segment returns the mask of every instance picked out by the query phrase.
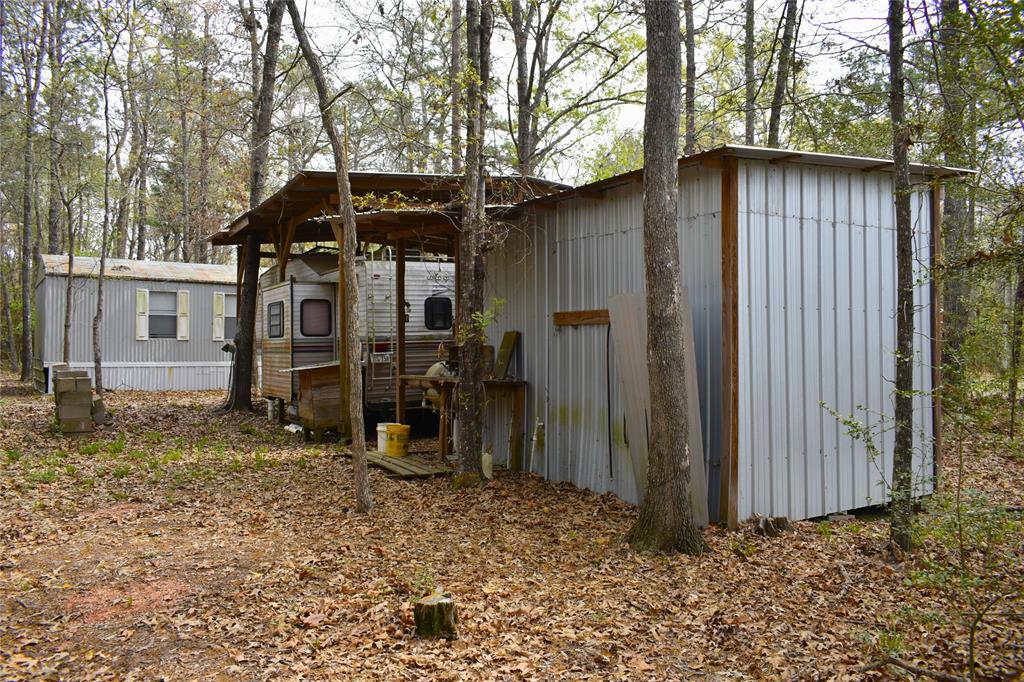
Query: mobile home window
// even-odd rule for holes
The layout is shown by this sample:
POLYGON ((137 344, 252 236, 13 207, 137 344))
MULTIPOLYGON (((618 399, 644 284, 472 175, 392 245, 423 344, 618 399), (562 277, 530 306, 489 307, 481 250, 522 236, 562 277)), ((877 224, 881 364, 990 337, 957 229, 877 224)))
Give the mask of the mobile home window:
POLYGON ((236 331, 237 319, 237 296, 234 294, 226 294, 224 298, 224 339, 234 339, 236 331))
POLYGON ((177 291, 149 291, 148 337, 152 339, 177 339, 177 291))
POLYGON ((270 303, 267 307, 267 321, 268 337, 273 338, 280 338, 284 336, 284 305, 282 301, 270 303))
POLYGON ((425 310, 424 315, 426 328, 430 330, 446 330, 451 328, 453 323, 452 301, 446 297, 430 297, 425 300, 425 310))
POLYGON ((303 336, 310 337, 321 337, 330 336, 332 328, 331 311, 332 306, 330 301, 325 299, 306 299, 300 303, 300 329, 303 336))

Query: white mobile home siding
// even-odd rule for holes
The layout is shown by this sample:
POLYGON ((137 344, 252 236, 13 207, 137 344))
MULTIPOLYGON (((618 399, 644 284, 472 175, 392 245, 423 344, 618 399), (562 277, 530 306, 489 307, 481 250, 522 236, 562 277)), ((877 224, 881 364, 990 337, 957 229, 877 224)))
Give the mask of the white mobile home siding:
MULTIPOLYGON (((104 281, 105 308, 102 329, 103 386, 110 390, 143 390, 150 391, 227 389, 231 357, 221 349, 225 341, 213 341, 213 292, 235 293, 235 286, 205 283, 119 279, 111 278, 104 281), (155 291, 189 291, 189 340, 165 339, 135 340, 136 292, 139 288, 155 291)), ((63 326, 67 280, 65 276, 46 275, 36 287, 37 330, 38 352, 44 367, 63 362, 63 326)), ((75 277, 73 283, 71 366, 87 370, 92 377, 93 365, 92 320, 96 310, 97 280, 93 277, 75 277)))
MULTIPOLYGON (((757 514, 784 515, 797 519, 876 504, 886 499, 879 471, 891 471, 891 432, 879 433, 876 442, 885 454, 884 462, 872 463, 864 443, 853 439, 821 403, 845 415, 864 405, 874 424, 892 422, 895 324, 895 248, 891 174, 828 166, 739 160, 738 179, 738 520, 757 514)), ((503 310, 488 332, 495 343, 507 329, 523 332, 515 374, 528 382, 526 448, 529 458, 536 421, 544 423, 544 442, 532 467, 535 472, 637 503, 640 497, 625 443, 620 385, 606 326, 554 327, 554 312, 606 308, 610 296, 644 291, 642 236, 642 187, 636 182, 604 191, 603 199, 575 197, 536 210, 488 262, 486 300, 505 299, 503 310)), ((682 282, 689 290, 693 315, 702 429, 712 518, 718 517, 723 444, 721 169, 691 166, 680 172, 679 230, 682 282)), ((917 340, 915 468, 919 493, 932 491, 931 322, 928 280, 930 220, 928 188, 913 194, 918 276, 916 319, 917 340)), ((509 410, 502 399, 489 406, 484 441, 500 462, 507 459, 509 410)))

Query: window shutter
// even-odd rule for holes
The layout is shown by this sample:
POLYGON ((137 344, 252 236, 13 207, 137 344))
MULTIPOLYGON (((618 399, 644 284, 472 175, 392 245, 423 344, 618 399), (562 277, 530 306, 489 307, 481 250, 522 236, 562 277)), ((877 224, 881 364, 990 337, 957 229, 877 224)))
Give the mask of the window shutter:
POLYGON ((135 336, 136 340, 148 340, 148 323, 149 301, 149 291, 146 289, 136 289, 136 296, 135 336))
POLYGON ((180 289, 177 293, 177 340, 181 341, 185 341, 189 340, 189 291, 180 289))
POLYGON ((213 316, 212 341, 224 341, 225 296, 224 292, 214 292, 213 297, 213 316))

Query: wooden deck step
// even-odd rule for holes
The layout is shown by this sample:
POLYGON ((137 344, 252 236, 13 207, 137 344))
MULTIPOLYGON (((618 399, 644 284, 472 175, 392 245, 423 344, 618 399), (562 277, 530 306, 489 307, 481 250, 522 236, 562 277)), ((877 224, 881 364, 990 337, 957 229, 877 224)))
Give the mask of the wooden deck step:
POLYGON ((449 474, 453 472, 452 468, 446 464, 426 459, 413 454, 402 457, 390 457, 376 451, 367 451, 367 457, 368 463, 387 470, 392 478, 418 478, 449 474))

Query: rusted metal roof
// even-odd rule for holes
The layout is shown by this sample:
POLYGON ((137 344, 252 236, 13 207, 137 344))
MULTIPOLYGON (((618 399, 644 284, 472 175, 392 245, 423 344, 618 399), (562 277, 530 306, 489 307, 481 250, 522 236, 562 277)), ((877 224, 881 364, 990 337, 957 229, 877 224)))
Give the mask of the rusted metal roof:
MULTIPOLYGON (((225 265, 156 261, 146 261, 108 258, 106 262, 105 277, 116 279, 188 282, 235 285, 237 272, 235 265, 225 265)), ((40 255, 44 275, 68 276, 68 255, 47 255, 40 255)), ((100 259, 95 257, 78 256, 74 258, 74 277, 99 277, 100 259)))

